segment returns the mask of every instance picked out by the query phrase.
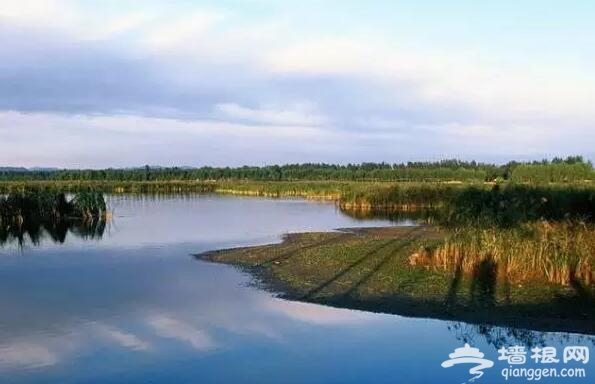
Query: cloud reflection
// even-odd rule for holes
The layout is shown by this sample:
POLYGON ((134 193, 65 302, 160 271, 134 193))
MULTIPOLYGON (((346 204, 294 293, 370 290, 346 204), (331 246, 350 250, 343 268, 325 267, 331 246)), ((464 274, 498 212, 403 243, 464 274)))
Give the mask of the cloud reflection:
POLYGON ((378 318, 375 314, 351 310, 341 309, 306 303, 289 301, 281 299, 272 299, 264 302, 263 307, 268 310, 273 312, 280 313, 294 320, 320 325, 339 325, 360 324, 371 321, 378 318))
POLYGON ((131 333, 124 332, 122 330, 112 326, 100 324, 96 324, 96 328, 99 334, 115 342, 123 347, 133 350, 140 351, 145 351, 150 349, 150 344, 137 336, 131 333))
POLYGON ((0 368, 40 368, 55 365, 59 360, 58 355, 43 345, 29 342, 13 342, 15 343, 1 344, 0 347, 0 368))
POLYGON ((207 332, 201 329, 197 329, 192 325, 187 323, 165 315, 152 315, 147 321, 156 331, 159 336, 176 339, 189 343, 194 348, 200 351, 207 351, 215 349, 217 345, 207 332))

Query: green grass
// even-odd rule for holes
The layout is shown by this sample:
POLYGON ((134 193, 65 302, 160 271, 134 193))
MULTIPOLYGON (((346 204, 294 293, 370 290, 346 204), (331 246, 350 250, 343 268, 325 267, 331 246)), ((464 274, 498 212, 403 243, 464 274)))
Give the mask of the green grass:
POLYGON ((470 273, 460 269, 443 268, 432 265, 412 265, 411 256, 419 247, 440 244, 446 235, 429 227, 399 227, 336 232, 292 234, 287 236, 282 243, 262 246, 214 251, 197 256, 203 259, 236 265, 255 273, 263 285, 290 299, 411 316, 440 318, 501 325, 527 326, 533 329, 578 331, 588 333, 595 333, 593 289, 578 284, 570 286, 530 280, 521 283, 498 278, 495 265, 480 261, 470 273))

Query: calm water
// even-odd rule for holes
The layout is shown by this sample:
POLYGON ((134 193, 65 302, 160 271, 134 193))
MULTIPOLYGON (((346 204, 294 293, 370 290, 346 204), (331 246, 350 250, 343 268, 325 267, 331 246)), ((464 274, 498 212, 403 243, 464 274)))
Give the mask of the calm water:
MULTIPOLYGON (((593 353, 592 339, 578 335, 540 333, 362 312, 282 300, 249 285, 250 277, 228 266, 196 261, 190 254, 211 249, 277 241, 282 233, 311 230, 327 230, 340 227, 396 224, 385 221, 355 220, 344 215, 332 205, 295 200, 280 200, 203 196, 165 198, 111 197, 110 204, 115 211, 114 220, 106 226, 102 236, 68 233, 62 244, 43 238, 36 246, 27 241, 21 250, 15 242, 0 247, 0 383, 408 383, 462 383, 473 377, 468 372, 472 365, 459 365, 446 369, 439 366, 457 348, 468 342, 496 363, 476 383, 505 382, 500 371, 510 365, 498 359, 497 344, 527 346, 527 339, 542 345, 557 347, 559 359, 566 345, 588 346, 593 353)), ((594 363, 532 364, 529 351, 525 368, 585 368, 587 377, 582 379, 541 378, 544 383, 591 382, 595 370, 594 363)), ((523 382, 527 379, 509 378, 513 382, 523 382)))

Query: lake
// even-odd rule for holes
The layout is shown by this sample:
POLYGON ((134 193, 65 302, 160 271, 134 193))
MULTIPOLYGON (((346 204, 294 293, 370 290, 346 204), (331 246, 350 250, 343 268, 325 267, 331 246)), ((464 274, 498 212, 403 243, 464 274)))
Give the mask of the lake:
MULTIPOLYGON (((525 368, 585 368, 587 378, 544 378, 540 381, 556 383, 586 382, 594 367, 592 362, 561 361, 565 346, 583 346, 593 352, 593 337, 567 333, 546 333, 372 313, 283 300, 255 287, 250 276, 232 267, 198 260, 191 255, 213 249, 277 242, 287 232, 331 230, 344 227, 412 224, 383 220, 359 220, 345 215, 332 204, 299 200, 246 198, 206 195, 151 196, 119 195, 108 198, 115 217, 101 230, 90 234, 75 230, 67 232, 60 243, 42 235, 39 241, 9 242, 0 247, 0 383, 434 383, 462 383, 473 377, 464 363, 447 369, 440 366, 454 350, 468 343, 495 363, 476 383, 505 383, 501 370, 516 367, 498 359, 500 346, 521 346, 527 349, 525 368), (559 364, 534 364, 529 349, 534 345, 556 347, 559 364)), ((526 378, 508 378, 521 383, 526 378)))

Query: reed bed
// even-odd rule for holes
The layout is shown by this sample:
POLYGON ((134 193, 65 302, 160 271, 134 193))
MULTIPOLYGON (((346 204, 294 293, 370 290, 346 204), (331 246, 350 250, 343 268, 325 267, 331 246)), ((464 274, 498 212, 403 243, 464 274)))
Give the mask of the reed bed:
POLYGON ((591 287, 594 283, 595 263, 595 225, 572 221, 556 222, 540 221, 532 223, 527 223, 514 228, 488 228, 466 227, 451 231, 441 243, 424 247, 410 257, 410 264, 440 267, 454 272, 458 271, 471 275, 476 274, 479 266, 488 263, 492 265, 499 280, 517 283, 534 280, 566 285, 584 284, 591 287))
POLYGON ((591 186, 537 186, 513 184, 509 184, 505 186, 494 185, 491 189, 472 187, 460 189, 446 205, 439 218, 443 225, 454 227, 468 226, 483 227, 512 228, 521 224, 543 220, 558 222, 566 220, 574 220, 588 222, 595 222, 595 189, 591 186))
POLYGON ((544 219, 552 221, 557 221, 570 218, 591 221, 595 220, 595 186, 587 185, 562 185, 556 184, 545 186, 521 184, 508 184, 502 185, 490 183, 470 184, 436 183, 399 183, 401 184, 371 186, 365 189, 347 191, 341 196, 340 205, 343 209, 357 211, 404 211, 433 210, 432 221, 444 226, 457 227, 468 225, 487 227, 512 227, 521 223, 544 219))
POLYGON ((342 209, 363 211, 378 210, 412 211, 424 209, 433 209, 445 206, 448 202, 453 201, 459 192, 464 188, 475 184, 443 183, 399 183, 397 184, 380 184, 369 186, 368 188, 352 189, 344 193, 341 198, 339 203, 342 209))
POLYGON ((335 200, 344 211, 356 217, 414 218, 440 227, 448 233, 443 243, 422 250, 412 257, 412 263, 440 266, 451 269, 460 267, 463 272, 472 274, 481 261, 491 261, 498 267, 498 276, 513 281, 536 279, 565 284, 577 281, 593 286, 593 256, 595 252, 595 186, 590 184, 543 184, 493 183, 413 182, 285 181, 272 182, 245 180, 172 181, 48 181, 10 182, 0 184, 0 191, 9 195, 0 198, 0 219, 4 223, 19 223, 26 219, 36 221, 69 217, 82 219, 97 217, 107 211, 103 197, 97 190, 114 193, 164 193, 201 192, 273 197, 294 197, 329 200, 335 200), (75 197, 68 202, 64 193, 76 193, 75 197))
POLYGON ((273 183, 269 182, 246 181, 240 182, 223 182, 219 181, 214 191, 218 193, 237 195, 271 197, 299 197, 301 198, 338 201, 344 193, 354 188, 367 188, 370 183, 335 182, 313 181, 282 181, 273 183))
POLYGON ((442 184, 415 184, 390 186, 368 190, 346 198, 341 203, 341 207, 352 212, 386 212, 415 212, 422 221, 442 227, 448 234, 443 242, 429 246, 412 255, 410 262, 417 265, 436 266, 469 274, 475 274, 480 266, 490 265, 499 278, 517 282, 537 280, 566 285, 579 283, 593 286, 593 272, 595 253, 595 188, 588 185, 547 185, 509 184, 505 185, 491 184, 457 185, 442 184))
POLYGON ((56 192, 73 193, 83 192, 91 190, 100 191, 107 193, 170 193, 191 192, 206 193, 215 191, 217 185, 213 182, 203 181, 118 181, 101 180, 99 181, 91 180, 76 181, 64 180, 29 180, 27 181, 14 181, 0 182, 0 193, 10 193, 23 192, 28 189, 48 190, 56 192))
POLYGON ((10 193, 4 196, 0 196, 0 245, 15 240, 22 245, 26 236, 35 244, 45 235, 49 235, 55 242, 63 242, 68 232, 72 232, 82 237, 102 237, 108 212, 104 197, 101 192, 91 190, 78 192, 69 200, 64 193, 46 189, 27 188, 23 191, 10 193))
POLYGON ((68 200, 65 194, 48 189, 40 189, 28 188, 21 192, 14 192, 0 197, 0 222, 22 224, 25 220, 42 221, 48 221, 66 219, 84 219, 97 218, 103 216, 107 213, 107 209, 104 197, 101 192, 90 190, 76 193, 72 199, 68 200))

